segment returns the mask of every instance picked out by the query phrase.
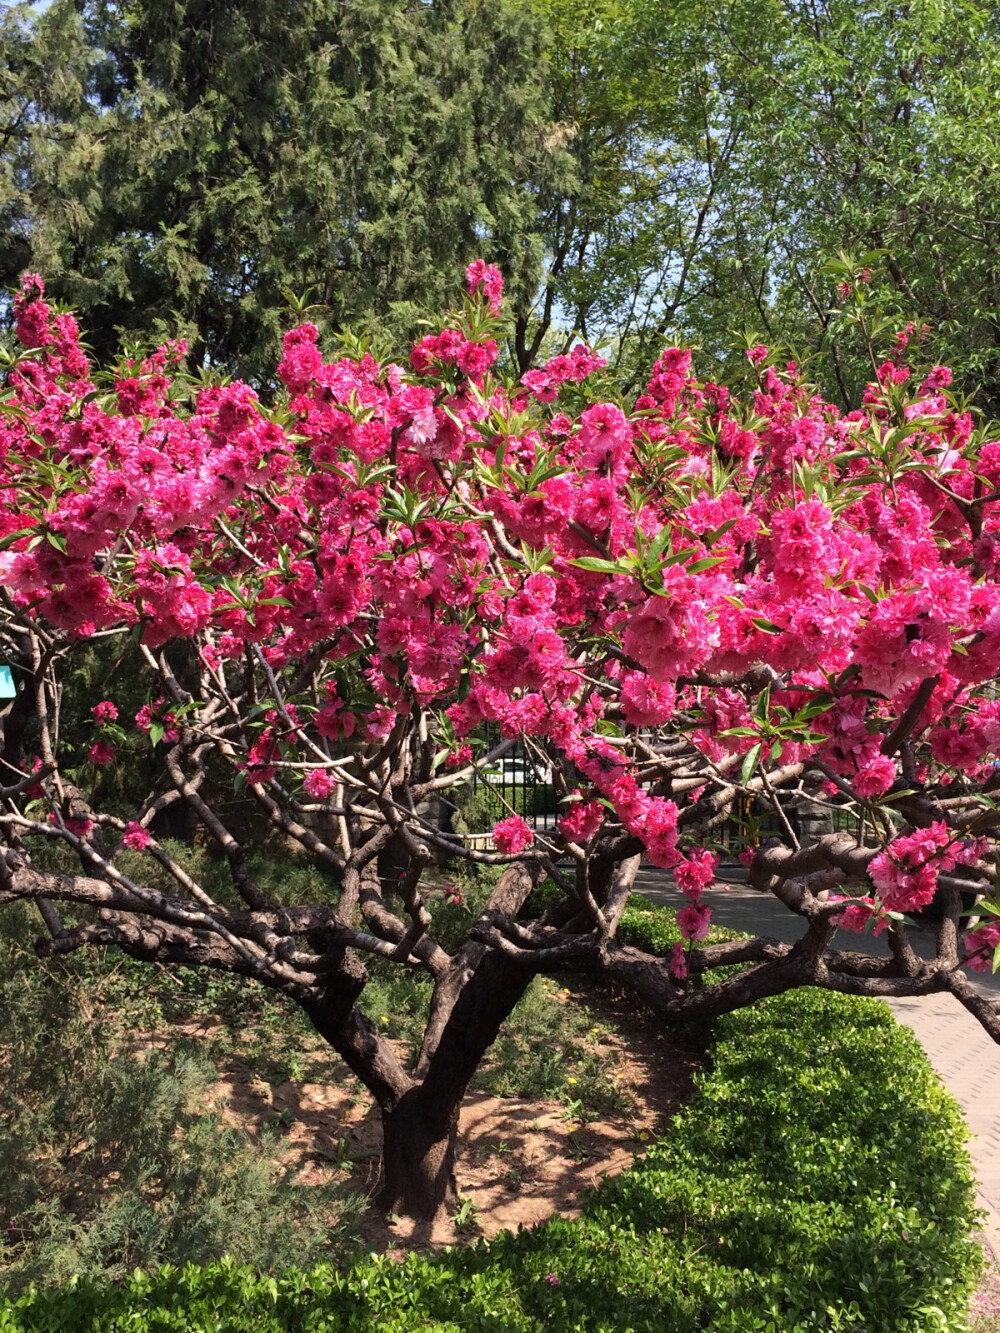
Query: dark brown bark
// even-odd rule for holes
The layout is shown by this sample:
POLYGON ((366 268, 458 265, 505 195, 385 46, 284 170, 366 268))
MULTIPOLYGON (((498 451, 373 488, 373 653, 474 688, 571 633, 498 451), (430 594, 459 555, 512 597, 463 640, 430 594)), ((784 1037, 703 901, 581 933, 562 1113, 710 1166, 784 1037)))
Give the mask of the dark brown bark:
MULTIPOLYGON (((459 964, 437 980, 434 1005, 419 1066, 424 1081, 404 1094, 393 1108, 383 1107, 383 1183, 381 1203, 387 1210, 420 1219, 431 1219, 455 1202, 454 1161, 460 1110, 469 1082, 530 981, 531 975, 501 954, 471 942, 455 957, 459 964)), ((511 866, 500 879, 480 919, 516 913, 539 875, 535 867, 511 866)))
MULTIPOLYGON (((425 1075, 436 1052, 443 1033, 466 984, 476 972, 486 953, 486 945, 470 937, 453 956, 446 967, 434 973, 436 981, 424 1038, 417 1065, 417 1073, 421 1078, 425 1075)), ((515 918, 542 874, 537 866, 513 865, 506 870, 494 888, 475 926, 486 930, 497 916, 515 918)))
POLYGON ((385 1115, 393 1110, 414 1085, 387 1042, 379 1033, 372 1022, 355 1005, 368 977, 359 963, 348 955, 343 961, 339 983, 302 1002, 302 1007, 319 1034, 336 1050, 373 1096, 385 1115))
POLYGON ((458 1124, 463 1088, 446 1109, 428 1098, 422 1087, 416 1087, 402 1097, 395 1107, 382 1112, 383 1142, 381 1206, 388 1212, 430 1222, 442 1212, 453 1208, 457 1200, 455 1176, 455 1156, 458 1124))
POLYGON ((422 1083, 404 1094, 394 1107, 383 1108, 383 1187, 380 1201, 385 1210, 428 1221, 455 1202, 454 1164, 460 1109, 469 1083, 485 1054, 529 983, 532 976, 499 953, 487 951, 459 995, 442 1030, 422 1083))

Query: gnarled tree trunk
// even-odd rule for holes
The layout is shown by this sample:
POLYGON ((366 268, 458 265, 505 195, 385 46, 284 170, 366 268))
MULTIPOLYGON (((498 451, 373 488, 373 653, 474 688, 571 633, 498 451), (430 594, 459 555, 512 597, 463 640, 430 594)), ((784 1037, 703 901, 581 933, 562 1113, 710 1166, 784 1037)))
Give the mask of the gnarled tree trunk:
MULTIPOLYGON (((531 981, 532 972, 470 938, 439 973, 427 1030, 414 1077, 402 1068, 388 1042, 356 1005, 368 975, 362 965, 348 953, 341 960, 335 980, 322 994, 299 1001, 316 1028, 364 1083, 380 1107, 383 1129, 381 1206, 387 1211, 422 1220, 432 1220, 456 1202, 455 1161, 460 1108, 468 1086, 485 1053, 531 981)), ((536 868, 509 866, 495 888, 480 920, 486 925, 495 913, 515 915, 540 875, 536 868)))
POLYGON ((381 1203, 388 1211, 428 1220, 457 1199, 454 1175, 455 1149, 461 1105, 471 1078, 531 979, 531 973, 496 953, 486 952, 461 991, 442 1030, 421 1082, 406 1093, 390 1109, 383 1109, 383 1187, 381 1203))

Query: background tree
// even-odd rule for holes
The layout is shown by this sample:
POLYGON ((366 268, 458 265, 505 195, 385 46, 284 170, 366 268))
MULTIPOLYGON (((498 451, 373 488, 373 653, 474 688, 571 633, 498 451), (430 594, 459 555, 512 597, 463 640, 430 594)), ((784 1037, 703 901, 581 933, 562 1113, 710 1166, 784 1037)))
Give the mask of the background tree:
POLYGON ((6 14, 14 166, 6 184, 12 216, 0 276, 9 287, 27 266, 53 275, 53 290, 84 311, 93 343, 104 357, 116 350, 119 330, 145 338, 181 333, 190 338, 193 360, 259 379, 277 363, 286 291, 310 292, 327 327, 364 326, 412 336, 417 318, 443 303, 449 275, 487 244, 532 292, 540 260, 533 191, 560 171, 560 148, 549 132, 544 104, 542 35, 529 10, 508 0, 412 5, 396 0, 309 1, 280 9, 263 4, 56 2, 38 16, 24 6, 6 14))
POLYGON ((844 0, 759 0, 667 5, 639 0, 603 0, 585 9, 545 0, 554 46, 550 83, 554 119, 571 127, 576 185, 549 198, 544 219, 549 267, 537 330, 577 326, 594 339, 604 333, 634 380, 666 330, 694 341, 718 364, 732 369, 733 332, 747 327, 788 345, 854 406, 872 369, 863 337, 837 318, 838 278, 823 267, 842 252, 869 254, 879 305, 930 326, 924 355, 949 364, 979 392, 984 408, 996 410, 998 274, 993 200, 1000 154, 993 111, 1000 88, 995 8, 974 0, 857 5, 844 0))
POLYGON ((703 267, 730 183, 730 168, 743 132, 739 92, 728 105, 703 52, 704 38, 698 16, 664 6, 651 16, 630 0, 594 0, 582 6, 539 0, 550 36, 549 95, 552 117, 565 135, 574 166, 573 176, 542 195, 540 226, 547 246, 543 292, 533 311, 522 313, 516 332, 516 356, 523 371, 535 359, 549 334, 576 328, 583 336, 608 340, 616 370, 638 377, 669 329, 700 330, 705 326, 703 267))
POLYGON ((728 0, 671 6, 640 0, 479 0, 474 4, 310 0, 280 17, 262 5, 54 3, 39 16, 29 5, 4 10, 6 137, 0 278, 9 286, 26 267, 51 273, 56 292, 85 311, 90 335, 105 358, 126 334, 187 333, 199 359, 259 380, 275 362, 286 292, 312 290, 321 324, 412 336, 419 318, 443 303, 449 271, 486 248, 510 275, 517 317, 509 348, 521 372, 562 346, 572 331, 606 341, 617 375, 635 389, 665 334, 698 344, 705 366, 731 374, 734 333, 748 328, 807 361, 845 404, 855 405, 872 370, 862 330, 839 317, 838 276, 825 267, 842 252, 869 256, 876 304, 927 329, 922 355, 948 364, 995 409, 998 286, 992 202, 999 154, 992 112, 1000 87, 994 12, 980 0, 858 6, 833 0, 728 0))
POLYGON ((73 157, 73 145, 85 105, 86 47, 74 9, 70 6, 54 7, 40 23, 29 5, 4 5, 0 7, 0 40, 4 58, 0 67, 0 220, 0 267, 4 289, 16 286, 20 275, 31 263, 39 215, 77 212, 76 225, 83 225, 85 209, 95 202, 92 198, 71 199, 63 190, 66 174, 65 162, 73 157))

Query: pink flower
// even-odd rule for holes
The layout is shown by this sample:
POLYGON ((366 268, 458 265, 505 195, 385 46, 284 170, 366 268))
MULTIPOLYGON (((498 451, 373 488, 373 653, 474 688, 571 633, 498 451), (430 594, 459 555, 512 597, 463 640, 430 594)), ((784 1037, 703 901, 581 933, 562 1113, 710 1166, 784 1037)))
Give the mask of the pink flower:
POLYGON ((931 392, 951 386, 953 376, 951 370, 945 366, 938 365, 931 370, 920 387, 921 392, 931 392))
POLYGON ((317 799, 325 799, 334 791, 336 784, 334 777, 325 769, 317 768, 309 771, 304 779, 303 788, 308 795, 317 799))
POLYGON ((711 909, 707 906, 695 904, 689 904, 677 912, 677 924, 684 938, 693 941, 699 941, 705 938, 709 932, 711 919, 711 909))
POLYGON ((122 844, 132 850, 142 851, 151 843, 151 836, 148 830, 135 821, 130 821, 122 838, 122 844))
POLYGON ((45 290, 43 281, 38 274, 24 273, 21 282, 21 290, 15 298, 16 328, 17 335, 22 344, 27 347, 41 347, 50 341, 49 321, 51 313, 50 307, 41 299, 45 290))
POLYGON ((496 824, 493 831, 493 841, 498 851, 505 855, 516 855, 534 842, 534 833, 523 818, 517 815, 512 815, 496 824))
POLYGON ((675 711, 677 696, 676 691, 670 682, 656 683, 645 673, 632 671, 623 675, 621 681, 621 692, 625 719, 631 725, 641 727, 657 726, 669 721, 675 711))
POLYGON ((334 697, 332 702, 317 712, 316 717, 316 728, 320 735, 336 741, 342 734, 345 739, 353 735, 356 727, 356 718, 353 712, 345 711, 343 703, 334 697))
POLYGON ((706 849, 691 851, 687 859, 681 861, 672 871, 675 882, 689 900, 696 901, 702 893, 713 881, 719 858, 706 849))
POLYGON ((466 278, 468 290, 473 295, 480 287, 484 297, 488 303, 491 314, 496 315, 500 313, 503 293, 503 278, 499 269, 494 265, 490 265, 480 258, 469 264, 466 270, 466 278))
MULTIPOLYGON (((62 821, 67 831, 72 835, 80 839, 85 839, 94 828, 94 822, 88 817, 68 817, 62 821)), ((58 820, 54 811, 49 817, 49 823, 57 824, 58 820)))
POLYGON ((456 362, 458 368, 471 377, 478 380, 496 360, 497 352, 497 345, 495 339, 489 339, 482 342, 465 342, 457 353, 456 362))
POLYGON ((649 797, 642 793, 645 801, 640 834, 646 845, 648 858, 652 864, 661 868, 672 869, 680 858, 676 847, 678 811, 675 803, 662 797, 649 797))
POLYGON ((558 388, 552 382, 548 374, 539 369, 530 369, 521 377, 521 382, 539 401, 552 402, 558 397, 558 388))
POLYGON ((105 724, 117 720, 118 712, 116 705, 111 700, 105 700, 95 706, 90 710, 99 723, 105 724))
POLYGON ((603 808, 598 801, 577 801, 559 818, 558 825, 560 830, 568 839, 581 844, 586 843, 600 828, 603 818, 603 808))
POLYGON ((1000 941, 1000 923, 990 923, 968 933, 965 938, 965 964, 973 970, 983 972, 992 970, 994 953, 1000 941))
POLYGON ((114 759, 115 753, 115 747, 107 742, 99 741, 93 744, 89 753, 89 757, 92 763, 103 766, 108 764, 114 759))
POLYGON ((688 975, 688 965, 683 941, 677 941, 673 946, 669 964, 670 973, 673 979, 678 981, 686 979, 688 975))
MULTIPOLYGON (((877 906, 873 899, 867 898, 859 902, 849 902, 841 912, 830 918, 832 924, 855 933, 864 933, 877 910, 877 906)), ((888 928, 888 921, 881 915, 877 920, 872 933, 877 936, 888 928)))
POLYGON ((982 853, 983 841, 965 842, 958 839, 943 821, 936 821, 929 826, 897 838, 871 861, 867 870, 886 910, 903 912, 914 911, 929 904, 935 895, 939 872, 949 873, 958 864, 973 864, 982 853))
POLYGON ((322 367, 322 357, 317 346, 318 330, 314 324, 305 323, 284 335, 284 355, 278 367, 278 375, 292 393, 302 392, 317 375, 322 367))
POLYGON ((864 764, 859 770, 853 784, 855 791, 861 796, 866 798, 882 795, 890 789, 896 777, 895 762, 887 756, 878 754, 864 764))
POLYGON ((445 759, 445 767, 448 769, 457 769, 472 763, 473 761, 473 752, 471 746, 467 745, 461 745, 455 750, 449 752, 445 759))
POLYGON ((664 571, 665 586, 662 594, 649 597, 629 619, 623 637, 624 651, 647 669, 653 681, 658 684, 671 681, 702 666, 719 642, 718 625, 710 620, 699 597, 697 584, 674 566, 664 571))
POLYGON ((786 596, 801 596, 803 592, 816 590, 821 587, 825 577, 836 572, 842 561, 840 545, 834 538, 832 511, 818 500, 808 500, 774 514, 771 519, 774 570, 779 589, 786 596))
POLYGON ((135 716, 135 721, 140 730, 148 734, 153 724, 158 722, 163 728, 163 740, 171 744, 179 738, 179 731, 176 716, 166 708, 166 700, 160 696, 152 705, 146 704, 142 706, 135 716))

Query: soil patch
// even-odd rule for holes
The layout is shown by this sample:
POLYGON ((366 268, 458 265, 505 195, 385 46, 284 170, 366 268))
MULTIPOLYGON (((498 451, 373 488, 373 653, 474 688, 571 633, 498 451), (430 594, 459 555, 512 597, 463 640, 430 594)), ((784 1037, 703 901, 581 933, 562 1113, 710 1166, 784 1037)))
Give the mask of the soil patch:
MULTIPOLYGON (((630 1114, 597 1119, 575 1100, 530 1100, 470 1091, 462 1108, 456 1170, 460 1202, 456 1215, 429 1224, 383 1216, 373 1205, 359 1221, 367 1249, 401 1255, 408 1248, 462 1244, 537 1223, 557 1214, 578 1217, 586 1190, 627 1169, 646 1144, 669 1130, 671 1119, 694 1091, 693 1076, 708 1060, 703 1047, 654 1026, 648 1019, 603 993, 571 985, 565 992, 568 1002, 582 1001, 600 1024, 602 1036, 595 1047, 625 1101, 635 1108, 630 1114)), ((357 1081, 348 1075, 332 1082, 294 1081, 269 1082, 240 1060, 226 1060, 205 1106, 219 1111, 224 1122, 257 1135, 268 1125, 281 1134, 283 1162, 294 1169, 304 1184, 336 1180, 373 1198, 378 1184, 380 1120, 357 1081)), ((211 1025, 192 1025, 191 1035, 212 1039, 211 1025)), ((146 1033, 146 1046, 163 1046, 169 1039, 146 1033)))

